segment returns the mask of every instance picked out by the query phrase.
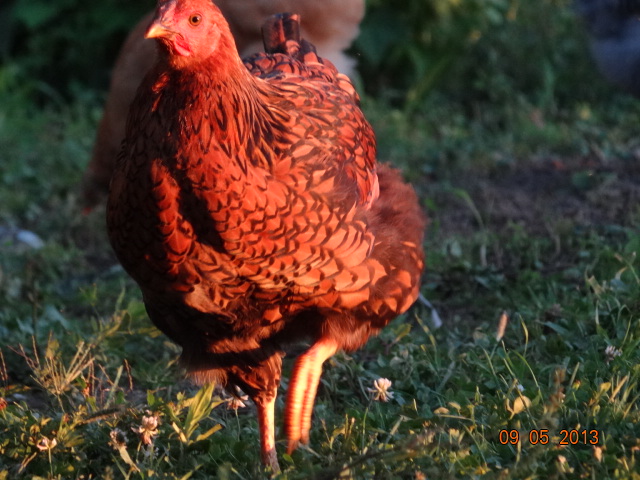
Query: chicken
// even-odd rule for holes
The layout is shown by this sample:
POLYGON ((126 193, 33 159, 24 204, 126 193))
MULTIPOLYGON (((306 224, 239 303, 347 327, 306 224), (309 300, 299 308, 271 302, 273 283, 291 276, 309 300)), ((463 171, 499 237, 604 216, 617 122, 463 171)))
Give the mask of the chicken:
POLYGON ((425 221, 414 192, 390 166, 376 164, 375 136, 358 105, 358 97, 349 79, 316 54, 310 43, 298 40, 296 15, 280 15, 265 26, 266 47, 272 54, 257 54, 243 63, 236 51, 233 36, 219 9, 210 0, 161 0, 145 37, 157 39, 160 56, 138 91, 129 113, 126 135, 111 184, 107 208, 107 224, 110 241, 121 263, 140 287, 152 323, 182 347, 181 361, 196 382, 216 381, 233 393, 238 387, 251 397, 257 408, 262 461, 277 471, 274 406, 281 375, 283 353, 290 344, 306 342, 311 346, 296 359, 289 382, 284 417, 288 453, 309 440, 313 405, 324 361, 340 350, 357 350, 392 319, 407 310, 419 295, 419 283, 424 264, 422 244, 425 221))
POLYGON ((589 34, 591 51, 600 72, 607 80, 618 87, 640 98, 640 18, 640 0, 576 0, 577 10, 584 20, 589 34))
MULTIPOLYGON (((320 2, 313 0, 214 0, 230 23, 239 50, 244 56, 262 50, 261 26, 268 16, 280 12, 290 11, 301 14, 303 36, 318 48, 320 55, 331 60, 341 72, 351 75, 353 71, 353 61, 343 53, 357 35, 360 22, 364 15, 364 0, 327 0, 320 2)), ((144 33, 152 20, 153 12, 149 12, 132 30, 124 44, 114 66, 109 93, 98 129, 91 160, 84 174, 81 187, 82 201, 88 211, 105 198, 117 155, 124 137, 127 114, 137 88, 144 76, 156 61, 156 50, 154 42, 144 39, 144 33)))

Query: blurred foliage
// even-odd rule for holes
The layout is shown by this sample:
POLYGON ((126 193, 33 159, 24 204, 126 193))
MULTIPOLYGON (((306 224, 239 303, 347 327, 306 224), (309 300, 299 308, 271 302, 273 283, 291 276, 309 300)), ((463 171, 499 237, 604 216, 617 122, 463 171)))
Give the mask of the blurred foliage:
MULTIPOLYGON (((424 107, 424 100, 434 92, 452 97, 466 107, 473 108, 476 101, 498 102, 505 105, 513 103, 514 96, 525 96, 530 103, 545 107, 570 98, 594 99, 593 70, 586 49, 582 31, 568 0, 409 0, 400 3, 393 0, 367 0, 367 14, 363 22, 360 36, 351 50, 356 56, 367 93, 413 110, 424 107)), ((0 59, 0 90, 7 87, 8 79, 22 87, 44 93, 46 98, 76 96, 78 89, 106 89, 110 69, 123 39, 141 15, 153 6, 154 1, 105 0, 87 3, 80 0, 9 0, 0 7, 0 59)))
POLYGON ((399 6, 394 0, 370 0, 367 4, 367 14, 362 26, 362 32, 354 47, 359 55, 362 72, 370 91, 386 90, 392 95, 415 102, 433 87, 456 61, 490 28, 498 28, 505 23, 510 11, 517 6, 520 0, 410 0, 399 6))
MULTIPOLYGON (((584 29, 574 13, 571 0, 542 0, 538 2, 519 2, 512 10, 511 16, 500 28, 488 30, 471 49, 467 58, 469 63, 461 64, 459 69, 452 69, 451 78, 460 82, 466 75, 475 81, 469 85, 471 95, 483 92, 487 99, 499 105, 504 105, 513 99, 514 95, 526 94, 540 108, 554 108, 554 101, 563 104, 570 100, 578 101, 593 100, 602 96, 605 85, 594 72, 593 64, 588 51, 584 29)), ((448 83, 453 88, 460 88, 460 84, 448 83)))
POLYGON ((367 91, 375 96, 386 95, 392 102, 415 108, 434 90, 468 104, 480 99, 505 104, 512 102, 515 96, 524 95, 539 106, 547 106, 556 99, 562 101, 568 98, 594 98, 598 92, 591 81, 593 67, 587 53, 583 30, 572 9, 572 0, 542 0, 535 2, 520 0, 409 0, 400 6, 392 0, 370 0, 361 35, 354 45, 367 91))
POLYGON ((6 64, 9 59, 19 66, 18 74, 21 81, 30 81, 29 87, 46 92, 51 89, 67 95, 80 85, 106 87, 110 68, 117 53, 123 38, 141 15, 152 7, 154 2, 150 0, 133 2, 129 0, 102 0, 98 2, 85 2, 81 0, 10 0, 1 7, 3 13, 0 28, 4 32, 0 38, 0 56, 6 64))

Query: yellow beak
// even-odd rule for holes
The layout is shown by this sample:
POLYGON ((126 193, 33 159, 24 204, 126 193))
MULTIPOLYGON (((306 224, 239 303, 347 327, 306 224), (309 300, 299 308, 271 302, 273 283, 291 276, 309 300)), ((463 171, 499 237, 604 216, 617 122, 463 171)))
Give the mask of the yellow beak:
POLYGON ((144 37, 148 39, 152 38, 156 38, 169 37, 175 33, 169 29, 158 20, 154 20, 154 21, 147 30, 144 37))

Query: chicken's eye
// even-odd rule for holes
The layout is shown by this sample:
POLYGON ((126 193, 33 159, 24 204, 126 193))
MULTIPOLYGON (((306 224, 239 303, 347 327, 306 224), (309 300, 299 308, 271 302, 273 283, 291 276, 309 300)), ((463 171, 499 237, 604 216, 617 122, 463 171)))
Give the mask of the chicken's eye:
POLYGON ((189 18, 189 22, 192 26, 196 26, 200 24, 202 20, 202 16, 199 14, 192 14, 189 18))

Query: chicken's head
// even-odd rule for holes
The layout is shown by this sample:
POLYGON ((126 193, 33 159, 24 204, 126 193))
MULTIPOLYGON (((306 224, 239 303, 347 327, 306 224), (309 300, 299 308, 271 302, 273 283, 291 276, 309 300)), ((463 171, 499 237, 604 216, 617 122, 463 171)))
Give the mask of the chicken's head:
POLYGON ((224 46, 223 50, 228 51, 230 47, 235 47, 228 25, 221 12, 212 0, 159 0, 154 18, 145 35, 146 38, 154 38, 160 41, 163 50, 168 56, 171 63, 178 67, 205 60, 215 55, 221 48, 221 42, 233 44, 224 46))

